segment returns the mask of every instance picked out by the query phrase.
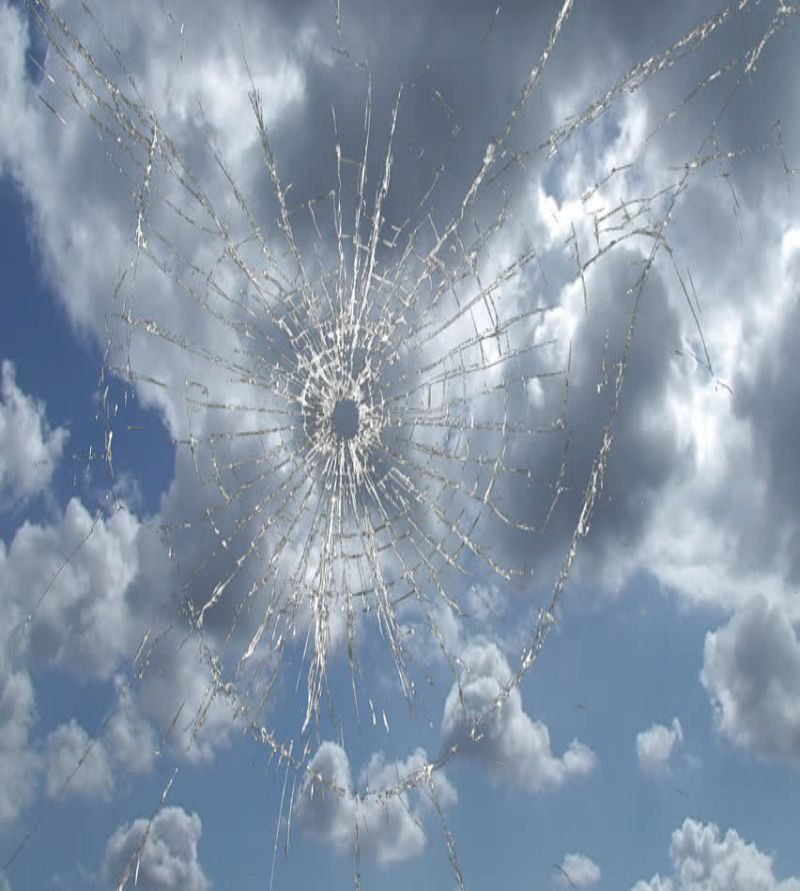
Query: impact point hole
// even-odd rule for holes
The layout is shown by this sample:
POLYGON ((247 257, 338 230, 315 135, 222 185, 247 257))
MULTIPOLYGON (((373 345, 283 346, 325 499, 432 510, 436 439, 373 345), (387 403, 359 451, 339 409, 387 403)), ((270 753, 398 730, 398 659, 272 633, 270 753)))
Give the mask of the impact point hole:
POLYGON ((341 399, 337 401, 332 414, 332 426, 334 434, 340 439, 347 440, 357 437, 359 426, 359 415, 357 403, 351 399, 341 399))

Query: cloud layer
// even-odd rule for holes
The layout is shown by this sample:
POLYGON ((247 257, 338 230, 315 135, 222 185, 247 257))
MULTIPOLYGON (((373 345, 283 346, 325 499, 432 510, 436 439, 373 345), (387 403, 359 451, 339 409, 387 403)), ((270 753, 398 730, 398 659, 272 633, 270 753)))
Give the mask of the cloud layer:
MULTIPOLYGON (((531 334, 558 342, 546 369, 571 368, 571 391, 564 421, 571 435, 562 487, 563 435, 541 437, 535 446, 545 490, 559 478, 559 509, 532 555, 512 535, 490 543, 502 554, 522 554, 546 569, 563 557, 611 407, 623 354, 627 373, 602 500, 580 563, 580 581, 615 594, 635 573, 646 572, 683 601, 736 612, 706 638, 702 678, 724 736, 745 751, 800 765, 800 648, 796 634, 800 490, 793 444, 800 434, 800 399, 795 368, 800 319, 796 301, 800 250, 792 201, 776 148, 765 163, 730 163, 726 153, 763 137, 797 97, 797 79, 782 73, 778 84, 749 74, 722 117, 715 86, 670 113, 685 84, 671 82, 666 64, 650 91, 630 92, 551 159, 534 159, 519 183, 523 228, 531 232, 541 260, 496 299, 553 302, 556 308, 531 334), (711 120, 721 156, 693 173, 669 220, 670 251, 662 250, 648 278, 630 351, 624 351, 635 285, 650 248, 662 205, 636 203, 681 176, 711 120), (578 276, 571 253, 591 252, 632 222, 603 216, 622 199, 644 231, 578 276), (598 198, 587 194, 603 180, 598 198)), ((113 771, 150 772, 158 734, 180 713, 207 718, 188 752, 184 735, 174 745, 194 760, 208 760, 229 737, 230 713, 208 697, 208 676, 197 649, 174 633, 162 650, 148 651, 150 669, 134 690, 121 679, 146 629, 171 622, 186 592, 138 515, 127 507, 106 515, 75 499, 46 521, 23 523, 0 549, 1 647, 5 650, 10 629, 25 628, 13 644, 15 662, 0 674, 0 819, 14 820, 31 801, 40 778, 53 795, 89 750, 65 792, 104 799, 113 793, 113 771), (34 675, 47 667, 114 688, 117 709, 97 741, 74 721, 63 724, 43 741, 31 740, 35 712, 34 675)), ((168 17, 136 5, 113 28, 137 84, 219 206, 221 219, 236 209, 236 199, 204 145, 218 145, 244 191, 255 194, 259 219, 273 219, 248 101, 247 56, 288 181, 311 194, 331 187, 330 112, 334 64, 315 24, 329 4, 299 3, 258 13, 239 0, 222 8, 208 3, 186 19, 186 35, 168 17), (244 35, 222 26, 238 17, 251 23, 244 35)), ((102 348, 117 278, 135 254, 136 206, 84 116, 67 101, 58 106, 69 119, 65 130, 37 99, 40 88, 26 73, 27 27, 17 7, 0 0, 0 168, 12 173, 31 206, 37 244, 68 317, 102 348)), ((371 19, 355 0, 346 7, 352 40, 391 34, 373 75, 377 110, 388 108, 400 77, 429 86, 425 52, 441 61, 434 80, 452 106, 426 93, 408 104, 418 133, 446 123, 447 176, 467 182, 507 109, 511 72, 530 70, 530 35, 522 28, 497 55, 497 75, 483 77, 477 65, 458 77, 442 47, 440 12, 416 9, 413 27, 399 28, 395 10, 371 19), (465 127, 459 144, 451 114, 465 127)), ((509 663, 494 643, 472 643, 460 653, 465 670, 444 701, 440 743, 482 764, 492 779, 537 793, 591 774, 598 757, 577 739, 555 751, 547 725, 527 712, 516 687, 472 738, 474 722, 511 678, 509 663)), ((346 791, 334 796, 309 781, 297 810, 304 828, 338 850, 350 850, 356 826, 364 854, 383 864, 415 857, 425 847, 425 799, 411 791, 382 802, 362 799, 365 786, 380 790, 425 762, 422 749, 397 764, 376 753, 355 781, 346 751, 327 741, 314 754, 313 768, 346 791)), ((615 69, 640 58, 640 34, 661 34, 698 15, 697 4, 682 2, 631 17, 629 4, 608 4, 601 12, 578 10, 563 53, 553 54, 553 88, 519 122, 519 144, 535 141, 593 100, 611 73, 606 59, 580 52, 589 42, 606 47, 615 69)), ((13 365, 5 362, 0 407, 0 506, 46 493, 67 437, 48 426, 43 406, 17 386, 13 365)), ((673 839, 674 877, 641 884, 643 888, 721 888, 739 869, 761 888, 795 887, 773 879, 767 858, 736 835, 688 821, 673 839)), ((200 820, 177 809, 165 810, 144 877, 155 888, 206 888, 208 882, 196 859, 200 820)), ((137 339, 133 362, 167 384, 135 383, 141 401, 157 406, 173 436, 187 434, 185 392, 197 364, 151 337, 137 339)), ((202 314, 186 310, 183 293, 143 261, 136 269, 143 316, 153 309, 186 338, 228 353, 243 346, 231 329, 219 337, 202 314)), ((156 521, 180 523, 208 507, 185 453, 156 521)), ((676 718, 671 726, 654 724, 635 740, 639 765, 650 775, 667 770, 684 736, 676 718)), ((741 41, 756 41, 768 23, 745 10, 737 31, 696 64, 690 54, 675 68, 692 85, 741 41)), ((350 77, 337 97, 340 132, 361 137, 364 84, 350 77)), ((523 406, 552 422, 563 403, 535 381, 523 406)), ((182 559, 200 565, 222 536, 191 532, 182 559)), ((115 863, 144 830, 139 820, 111 838, 106 860, 115 863)), ((234 609, 225 601, 209 617, 209 640, 234 626, 234 609)), ((175 239, 199 270, 217 263, 213 249, 175 239)), ((498 238, 496 255, 519 256, 528 237, 516 233, 498 238)), ((592 881, 594 864, 575 853, 563 862, 592 881)), ((530 488, 496 493, 513 505, 528 504, 530 488)), ((214 586, 202 576, 188 593, 200 602, 214 586)), ((531 456, 527 441, 509 445, 508 459, 531 456)), ((443 776, 437 793, 445 805, 456 795, 443 776)), ((207 431, 208 418, 198 409, 193 432, 207 431)), ((461 196, 449 186, 440 199, 444 207, 461 196)), ((395 219, 409 196, 392 196, 395 219)), ((483 280, 496 257, 480 259, 483 280)), ((153 210, 153 229, 170 214, 153 210)), ((215 381, 225 393, 230 383, 222 372, 215 381)), ((361 142, 345 142, 347 161, 361 142)))

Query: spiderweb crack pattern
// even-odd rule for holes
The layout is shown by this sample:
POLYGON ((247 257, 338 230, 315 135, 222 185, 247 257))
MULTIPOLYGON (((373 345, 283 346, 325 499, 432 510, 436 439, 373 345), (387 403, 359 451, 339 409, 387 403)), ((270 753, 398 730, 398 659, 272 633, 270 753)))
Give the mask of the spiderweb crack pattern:
MULTIPOLYGON (((164 529, 170 548, 182 565, 184 608, 214 680, 209 698, 230 699, 242 724, 285 768, 281 813, 287 809, 287 846, 294 802, 329 793, 366 810, 424 788, 443 825, 447 852, 460 888, 464 882, 433 777, 458 752, 458 743, 382 788, 358 793, 314 769, 311 756, 336 714, 327 674, 337 651, 346 651, 356 714, 368 702, 373 724, 378 722, 372 698, 365 696, 359 654, 365 634, 377 633, 389 650, 399 687, 413 710, 421 671, 406 640, 409 620, 422 624, 459 683, 462 666, 440 622, 442 611, 461 619, 469 613, 464 591, 490 577, 505 588, 525 590, 534 567, 509 561, 494 545, 506 537, 533 541, 545 528, 563 493, 570 436, 566 423, 571 363, 547 332, 551 308, 539 299, 516 300, 512 286, 539 268, 538 252, 529 244, 507 261, 497 258, 497 244, 516 224, 513 194, 536 155, 556 151, 655 75, 663 74, 753 5, 746 0, 724 6, 665 49, 628 70, 613 86, 529 148, 511 148, 513 135, 574 8, 565 0, 507 118, 486 149, 453 214, 442 221, 435 207, 439 168, 411 217, 395 221, 389 209, 406 85, 398 89, 385 132, 377 136, 368 70, 362 132, 354 150, 332 120, 332 187, 293 204, 253 78, 249 99, 271 197, 269 212, 251 202, 218 147, 206 145, 220 177, 213 187, 198 181, 187 156, 140 94, 135 80, 88 6, 104 52, 94 54, 61 15, 42 0, 28 2, 62 71, 44 104, 66 126, 58 101, 88 115, 116 173, 130 185, 134 201, 133 258, 114 295, 116 312, 107 350, 108 373, 130 385, 175 391, 175 381, 137 365, 137 343, 152 339, 175 355, 175 366, 185 371, 182 399, 189 422, 174 442, 190 455, 207 501, 202 511, 164 529), (284 740, 262 720, 272 696, 292 667, 305 678, 305 700, 296 735, 284 740), (168 282, 180 310, 159 313, 159 300, 140 293, 137 275, 146 262, 168 282), (560 458, 543 479, 535 444, 556 439, 560 458), (530 409, 533 388, 552 388, 544 417, 530 409), (190 335, 179 325, 189 312, 203 321, 190 335), (118 82, 100 58, 110 53, 120 73, 118 82)), ((663 253, 675 271, 702 345, 700 361, 713 376, 690 275, 683 278, 666 234, 678 201, 702 169, 782 146, 780 132, 756 149, 722 150, 712 124, 695 153, 651 194, 626 193, 635 159, 690 101, 724 77, 734 93, 796 9, 782 1, 756 44, 708 75, 651 130, 629 164, 615 166, 582 194, 584 218, 567 239, 587 312, 593 268, 624 244, 644 253, 619 357, 605 369, 612 398, 560 569, 518 664, 486 712, 468 716, 470 740, 478 740, 490 715, 501 708, 535 660, 555 621, 558 603, 602 492, 639 306, 652 268, 663 253)), ((338 51, 346 56, 340 4, 334 3, 338 51)), ((147 830, 119 883, 124 888, 147 841, 147 830)), ((107 415, 105 458, 113 468, 113 427, 107 415)), ((359 821, 356 816, 353 842, 356 887, 359 879, 359 821)))

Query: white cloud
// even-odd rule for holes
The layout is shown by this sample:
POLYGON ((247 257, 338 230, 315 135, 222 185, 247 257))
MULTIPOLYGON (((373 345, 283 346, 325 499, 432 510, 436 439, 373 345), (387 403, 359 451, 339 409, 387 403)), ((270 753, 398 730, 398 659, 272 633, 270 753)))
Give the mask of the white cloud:
POLYGON ((86 731, 73 719, 69 723, 61 725, 49 734, 45 742, 45 762, 46 790, 48 797, 75 796, 91 800, 110 801, 114 786, 112 772, 107 750, 100 739, 91 740, 86 731))
POLYGON ((72 498, 60 518, 49 524, 23 523, 7 548, 0 540, 0 598, 3 620, 0 624, 0 652, 33 669, 54 666, 67 670, 73 678, 110 681, 134 654, 148 627, 151 644, 147 647, 151 668, 133 690, 117 684, 118 703, 103 740, 117 766, 137 774, 151 769, 158 732, 167 732, 179 708, 183 717, 169 737, 177 752, 190 760, 211 760, 214 749, 226 743, 232 723, 232 710, 224 699, 211 697, 210 675, 194 640, 184 641, 179 631, 155 634, 153 629, 167 627, 174 619, 176 609, 174 568, 157 536, 126 508, 94 518, 78 498, 72 498))
POLYGON ((0 870, 0 891, 12 891, 10 882, 4 873, 0 870))
POLYGON ((159 733, 169 733, 169 740, 175 753, 180 757, 194 763, 210 763, 216 750, 227 745, 233 725, 234 708, 228 700, 217 693, 197 640, 174 629, 155 645, 148 658, 148 667, 136 691, 136 698, 141 715, 153 723, 159 733))
MULTIPOLYGON (((244 61, 235 48, 229 46, 219 53, 210 53, 197 59, 195 64, 182 64, 177 77, 158 67, 153 73, 155 79, 168 78, 170 82, 165 111, 173 122, 192 120, 195 126, 206 124, 210 126, 227 162, 236 162, 244 152, 259 139, 248 95, 252 87, 244 61)), ((295 63, 284 58, 270 74, 264 74, 256 79, 255 85, 268 112, 267 125, 271 126, 292 106, 302 102, 305 85, 303 70, 295 63)))
POLYGON ((673 876, 667 879, 657 875, 648 881, 638 881, 632 891, 800 891, 800 879, 794 878, 779 880, 774 876, 771 857, 741 838, 735 830, 730 829, 721 837, 719 826, 712 823, 706 824, 687 818, 680 828, 673 831, 669 854, 673 867, 673 876))
POLYGON ((777 607, 772 607, 758 597, 739 612, 723 627, 706 635, 701 679, 714 705, 719 728, 723 735, 735 744, 754 753, 783 759, 800 768, 800 643, 786 615, 777 607))
POLYGON ((115 710, 108 723, 104 739, 105 745, 110 755, 118 766, 127 772, 140 774, 149 772, 153 765, 158 741, 153 727, 142 715, 137 702, 130 689, 124 685, 122 678, 116 677, 115 682, 117 700, 115 710))
POLYGON ((570 779, 586 775, 594 769, 596 758, 592 750, 574 739, 560 757, 552 753, 549 730, 543 722, 534 720, 523 710, 520 690, 514 687, 501 707, 488 715, 482 730, 483 735, 473 742, 469 737, 471 724, 495 701, 502 687, 510 677, 510 667, 499 649, 494 644, 470 644, 460 656, 466 670, 461 682, 461 692, 455 684, 446 698, 442 723, 442 743, 445 750, 458 743, 461 752, 483 761, 493 779, 508 781, 532 791, 561 786, 570 779))
MULTIPOLYGON (((189 814, 180 807, 167 807, 161 809, 153 819, 140 857, 137 888, 141 891, 208 891, 211 885, 198 860, 198 844, 202 831, 202 821, 196 813, 189 814)), ((102 881, 115 888, 140 845, 148 824, 146 819, 140 818, 117 829, 107 843, 101 870, 102 881)))
POLYGON ((127 595, 138 568, 137 538, 139 530, 139 521, 126 510, 119 510, 110 517, 94 519, 78 499, 72 498, 61 519, 51 525, 23 524, 16 532, 8 551, 0 542, 0 593, 25 614, 33 612, 33 620, 26 634, 25 649, 32 662, 39 665, 58 665, 81 677, 109 678, 123 656, 129 655, 134 644, 134 621, 127 595))
POLYGON ((41 762, 39 757, 33 750, 29 741, 29 735, 34 715, 34 690, 29 677, 24 671, 11 674, 0 674, 0 823, 14 820, 34 799, 41 762))
MULTIPOLYGON (((359 777, 360 786, 371 791, 388 789, 403 781, 406 777, 413 776, 428 763, 427 753, 419 746, 407 759, 387 762, 383 752, 374 753, 362 770, 359 777)), ((431 781, 436 802, 442 809, 456 805, 458 799, 457 790, 450 782, 444 769, 440 769, 431 773, 431 781)), ((430 800, 430 787, 426 778, 419 785, 420 790, 419 799, 422 805, 430 800)))
MULTIPOLYGON (((326 740, 320 747, 308 767, 322 779, 306 777, 296 808, 298 824, 307 832, 344 853, 353 850, 356 826, 360 854, 383 864, 409 859, 421 853, 426 844, 422 807, 429 789, 424 783, 417 789, 383 797, 378 793, 391 788, 421 768, 428 761, 424 750, 418 749, 405 761, 387 762, 382 754, 374 754, 362 772, 359 784, 365 795, 355 791, 348 756, 338 744, 326 740), (325 784, 332 784, 338 787, 337 791, 325 784)), ((458 796, 441 769, 434 776, 434 793, 440 808, 452 805, 458 796)))
POLYGON ((15 381, 15 368, 11 362, 3 360, 0 372, 0 508, 10 503, 23 501, 46 490, 61 455, 68 433, 62 428, 50 429, 46 419, 43 405, 21 391, 15 381))
POLYGON ((592 860, 583 854, 575 853, 567 853, 564 858, 559 868, 560 872, 555 880, 561 885, 576 888, 585 888, 597 883, 601 877, 601 870, 592 860))
POLYGON ((351 849, 354 834, 356 799, 352 791, 353 783, 348 757, 343 748, 335 743, 324 740, 308 767, 322 778, 323 782, 307 777, 297 804, 296 815, 300 826, 306 831, 332 845, 343 852, 351 849), (345 794, 339 795, 327 787, 326 783, 332 783, 344 790, 345 794))
POLYGON ((642 771, 653 776, 661 774, 667 771, 672 754, 680 745, 683 741, 683 732, 679 719, 674 717, 670 727, 655 723, 646 730, 639 733, 636 738, 636 748, 639 765, 642 771))
POLYGON ((6 173, 8 160, 16 155, 20 143, 30 146, 35 136, 31 114, 22 112, 27 92, 23 75, 25 53, 28 49, 29 37, 21 15, 7 3, 3 1, 0 5, 0 41, 6 50, 0 58, 0 93, 4 99, 0 106, 0 168, 6 173))

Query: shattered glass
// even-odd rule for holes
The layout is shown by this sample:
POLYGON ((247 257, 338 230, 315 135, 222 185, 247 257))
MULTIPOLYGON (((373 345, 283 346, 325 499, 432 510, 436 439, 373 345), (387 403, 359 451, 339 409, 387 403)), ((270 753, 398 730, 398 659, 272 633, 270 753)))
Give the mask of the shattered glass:
MULTIPOLYGON (((109 169, 130 193, 130 264, 120 275, 109 314, 102 411, 105 462, 111 478, 129 392, 181 408, 168 426, 180 460, 191 459, 199 503, 162 526, 181 594, 173 618, 183 631, 170 634, 154 620, 132 657, 131 686, 148 673, 157 650, 189 634, 200 643, 208 674, 207 696, 190 724, 199 733, 213 701, 228 702, 237 724, 266 752, 283 784, 274 848, 289 847, 294 811, 302 818, 312 800, 331 796, 353 808, 354 882, 360 887, 360 834, 369 819, 425 797, 441 821, 445 850, 459 887, 467 886, 442 804, 444 768, 463 747, 474 744, 534 663, 557 620, 559 603, 603 492, 638 316, 653 268, 669 269, 679 283, 696 335, 685 351, 713 378, 696 286, 668 237, 682 198, 702 175, 758 154, 779 152, 789 178, 779 125, 756 146, 720 146, 715 131, 726 106, 797 9, 782 0, 765 20, 763 5, 742 0, 722 6, 656 53, 629 68, 543 134, 530 122, 543 79, 574 13, 572 0, 556 9, 548 33, 537 40, 528 73, 478 155, 460 159, 457 172, 471 165, 454 202, 451 183, 462 127, 441 86, 425 97, 440 112, 444 136, 420 134, 410 113, 422 89, 411 80, 399 83, 392 104, 378 107, 373 97, 372 67, 348 45, 347 4, 333 3, 336 72, 362 97, 361 127, 342 130, 335 102, 330 120, 316 122, 313 138, 328 145, 329 164, 321 193, 284 179, 281 149, 273 140, 262 96, 251 73, 249 103, 264 178, 257 185, 239 182, 226 152, 216 144, 180 145, 145 97, 107 30, 105 9, 88 5, 72 21, 57 4, 28 0, 29 12, 48 42, 39 99, 64 132, 88 122, 102 145, 109 169), (577 141, 653 80, 664 77, 724 28, 759 26, 757 40, 682 93, 677 83, 661 115, 600 180, 586 182, 579 207, 570 209, 569 237, 554 248, 526 228, 530 169, 568 163, 577 141), (521 622, 529 624, 516 663, 486 709, 464 714, 469 733, 433 757, 415 757, 351 788, 318 766, 325 741, 359 734, 362 723, 390 735, 395 722, 433 713, 467 670, 453 646, 453 624, 490 638, 521 622), (597 269, 630 247, 643 258, 626 284, 619 330, 606 332, 596 391, 605 395, 605 419, 582 477, 571 468, 571 381, 577 356, 541 255, 558 254, 588 316, 597 269), (659 146, 659 136, 721 83, 725 86, 689 154, 662 166, 659 190, 640 192, 639 172, 659 146), (435 680, 425 654, 436 649, 448 672, 435 680), (154 341, 171 359, 152 368, 148 344, 154 341), (211 157, 216 178, 200 180, 193 170, 211 157), (543 540, 560 545, 558 561, 545 561, 543 540), (278 709, 295 717, 275 722, 278 709)), ((180 42, 184 32, 177 10, 165 1, 153 7, 180 42)), ((118 880, 119 889, 134 886, 147 831, 118 880)), ((482 43, 494 38, 500 5, 487 16, 482 43)), ((177 713, 164 739, 188 720, 177 713)), ((177 767, 159 803, 167 800, 177 767)))

